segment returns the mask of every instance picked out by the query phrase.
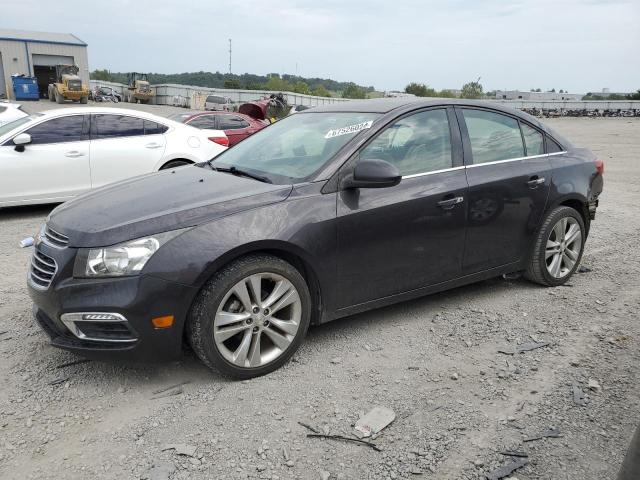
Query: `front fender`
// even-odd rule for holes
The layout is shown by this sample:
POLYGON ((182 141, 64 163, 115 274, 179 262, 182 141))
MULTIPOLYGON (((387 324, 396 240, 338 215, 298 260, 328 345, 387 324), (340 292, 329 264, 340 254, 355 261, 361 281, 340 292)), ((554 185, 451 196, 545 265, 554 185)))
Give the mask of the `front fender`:
POLYGON ((199 288, 221 268, 234 259, 253 252, 264 251, 281 251, 299 258, 312 269, 323 295, 324 305, 332 304, 334 296, 333 288, 336 271, 336 194, 318 194, 313 195, 293 195, 285 201, 230 215, 193 228, 162 247, 149 261, 143 273, 199 288))

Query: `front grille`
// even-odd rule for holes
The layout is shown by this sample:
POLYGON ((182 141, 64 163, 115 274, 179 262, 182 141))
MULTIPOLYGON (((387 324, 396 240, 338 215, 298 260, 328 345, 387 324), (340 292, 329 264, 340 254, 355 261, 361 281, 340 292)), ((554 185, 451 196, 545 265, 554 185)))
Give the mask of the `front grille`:
POLYGON ((50 285, 57 271, 57 265, 55 260, 39 251, 35 250, 31 260, 30 277, 31 281, 35 286, 46 290, 50 285))
POLYGON ((44 240, 48 243, 54 246, 62 248, 68 246, 69 241, 68 237, 64 235, 59 233, 47 226, 45 226, 44 233, 44 240))

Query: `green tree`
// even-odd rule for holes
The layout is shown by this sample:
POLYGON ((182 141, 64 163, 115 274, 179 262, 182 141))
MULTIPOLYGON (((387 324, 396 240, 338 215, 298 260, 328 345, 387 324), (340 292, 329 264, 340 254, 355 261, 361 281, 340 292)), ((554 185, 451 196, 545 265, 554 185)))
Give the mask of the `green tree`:
POLYGON ((411 94, 415 95, 419 97, 434 97, 438 95, 435 89, 431 88, 424 84, 420 84, 415 82, 412 82, 405 87, 405 92, 411 94))
POLYGON ((313 96, 326 97, 331 97, 331 95, 329 91, 322 85, 318 85, 312 92, 313 96))
POLYGON ((114 81, 113 78, 110 73, 107 69, 97 69, 90 73, 90 78, 95 80, 106 81, 114 81))
POLYGON ((289 83, 279 77, 279 75, 271 75, 266 83, 265 88, 266 90, 275 91, 288 91, 292 89, 289 83))
POLYGON ((469 82, 463 85, 461 94, 461 98, 472 99, 477 99, 483 97, 483 88, 478 79, 477 81, 469 82))
POLYGON ((635 93, 633 93, 629 95, 629 99, 632 100, 640 100, 640 89, 635 93))
POLYGON ((456 97, 455 93, 450 90, 446 89, 439 91, 436 96, 442 98, 454 98, 456 97))
POLYGON ((296 93, 305 94, 309 94, 309 87, 306 82, 301 81, 297 81, 295 85, 294 86, 293 91, 296 93))
POLYGON ((354 83, 350 82, 347 86, 342 93, 342 98, 358 99, 362 99, 366 98, 366 92, 361 88, 354 83))
POLYGON ((224 82, 224 88, 229 89, 237 89, 241 88, 241 85, 238 79, 226 79, 224 82))

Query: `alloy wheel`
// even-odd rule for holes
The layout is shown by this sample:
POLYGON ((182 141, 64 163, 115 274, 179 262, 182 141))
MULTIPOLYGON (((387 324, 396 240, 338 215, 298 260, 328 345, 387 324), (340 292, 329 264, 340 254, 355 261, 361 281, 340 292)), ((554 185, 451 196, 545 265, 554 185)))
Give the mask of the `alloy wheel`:
POLYGON ((559 279, 564 277, 571 272, 580 256, 582 245, 582 230, 577 220, 571 217, 562 217, 554 226, 550 233, 546 243, 545 260, 548 273, 555 278, 559 279))
POLYGON ((218 308, 214 321, 213 335, 217 348, 226 360, 236 366, 244 368, 260 367, 272 362, 285 352, 295 338, 300 325, 302 314, 302 304, 299 293, 291 282, 281 275, 264 272, 250 275, 234 285, 225 295, 218 308))

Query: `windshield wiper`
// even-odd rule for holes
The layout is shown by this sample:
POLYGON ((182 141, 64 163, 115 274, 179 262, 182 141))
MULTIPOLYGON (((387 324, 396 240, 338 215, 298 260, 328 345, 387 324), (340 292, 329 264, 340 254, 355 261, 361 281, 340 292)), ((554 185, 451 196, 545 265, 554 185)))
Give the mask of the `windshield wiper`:
POLYGON ((234 175, 242 176, 250 178, 266 183, 273 183, 269 178, 251 173, 247 171, 239 169, 233 166, 229 167, 216 167, 210 164, 213 170, 225 173, 230 173, 234 175))

